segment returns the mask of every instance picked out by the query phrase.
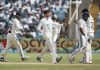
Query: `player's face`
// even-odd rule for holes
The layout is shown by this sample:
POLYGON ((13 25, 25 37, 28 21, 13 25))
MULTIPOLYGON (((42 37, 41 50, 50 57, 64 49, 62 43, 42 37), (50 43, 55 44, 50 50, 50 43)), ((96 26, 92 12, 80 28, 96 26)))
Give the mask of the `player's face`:
POLYGON ((87 21, 89 16, 88 14, 83 14, 83 16, 82 16, 85 21, 87 21))
POLYGON ((48 17, 52 16, 52 13, 50 12, 49 11, 46 15, 46 17, 48 17))

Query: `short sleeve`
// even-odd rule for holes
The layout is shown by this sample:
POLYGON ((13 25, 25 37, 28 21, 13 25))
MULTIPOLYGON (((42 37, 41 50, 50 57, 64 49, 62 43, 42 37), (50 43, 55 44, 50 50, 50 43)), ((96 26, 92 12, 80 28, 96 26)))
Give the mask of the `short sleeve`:
POLYGON ((83 23, 81 19, 80 19, 78 23, 79 27, 79 28, 83 28, 83 23))

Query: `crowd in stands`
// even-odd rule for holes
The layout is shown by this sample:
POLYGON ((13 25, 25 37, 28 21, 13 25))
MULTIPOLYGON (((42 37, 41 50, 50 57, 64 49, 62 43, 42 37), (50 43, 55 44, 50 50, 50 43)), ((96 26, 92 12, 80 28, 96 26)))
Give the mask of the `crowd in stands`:
POLYGON ((26 28, 26 31, 30 31, 34 32, 35 31, 38 24, 43 15, 43 11, 45 10, 49 10, 48 9, 52 11, 53 15, 57 15, 59 21, 62 23, 64 22, 66 15, 68 12, 69 7, 69 3, 68 0, 4 0, 6 1, 2 0, 4 1, 1 0, 0 3, 0 30, 2 30, 1 33, 5 33, 4 32, 6 33, 6 31, 5 31, 7 26, 9 26, 9 19, 12 13, 15 15, 17 11, 18 12, 21 13, 22 17, 21 16, 21 21, 23 24, 24 28, 26 28))

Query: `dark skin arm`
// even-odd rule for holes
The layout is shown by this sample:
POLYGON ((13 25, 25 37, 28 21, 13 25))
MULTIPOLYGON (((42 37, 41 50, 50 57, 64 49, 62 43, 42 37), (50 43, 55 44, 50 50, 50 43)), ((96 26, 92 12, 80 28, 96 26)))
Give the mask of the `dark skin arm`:
MULTIPOLYGON (((81 34, 85 36, 85 35, 82 28, 79 28, 79 29, 81 33, 81 34)), ((73 21, 78 25, 78 21, 76 20, 73 21)), ((88 39, 88 42, 90 42, 90 39, 88 39)))
POLYGON ((82 28, 79 28, 79 29, 81 33, 81 34, 85 36, 85 35, 82 28))
MULTIPOLYGON (((79 29, 81 33, 81 34, 85 36, 85 35, 82 28, 79 28, 79 29)), ((73 21, 78 25, 78 21, 76 20, 73 21)))
MULTIPOLYGON (((80 30, 81 34, 85 36, 84 32, 83 31, 81 27, 80 30)), ((90 42, 90 39, 88 39, 88 42, 90 42)))

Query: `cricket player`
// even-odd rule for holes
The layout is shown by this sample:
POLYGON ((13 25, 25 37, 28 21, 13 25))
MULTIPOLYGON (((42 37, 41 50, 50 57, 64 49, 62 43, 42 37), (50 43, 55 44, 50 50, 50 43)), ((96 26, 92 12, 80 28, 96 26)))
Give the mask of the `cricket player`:
POLYGON ((89 13, 84 13, 83 12, 82 17, 79 21, 78 23, 80 34, 80 42, 81 46, 78 48, 77 48, 70 54, 68 56, 69 63, 73 63, 75 56, 79 54, 81 52, 85 54, 86 49, 88 40, 88 34, 87 36, 88 32, 87 22, 89 17, 89 13))
MULTIPOLYGON (((90 15, 86 23, 87 23, 87 27, 88 33, 87 32, 88 40, 86 49, 86 53, 84 54, 86 54, 83 58, 82 62, 88 63, 91 64, 92 62, 92 52, 91 47, 92 41, 94 37, 94 20, 92 16, 91 17, 91 13, 90 15)), ((89 10, 87 9, 83 9, 82 13, 84 14, 85 13, 89 13, 89 10)))
POLYGON ((88 19, 87 26, 88 24, 88 35, 89 39, 86 51, 86 63, 92 63, 92 51, 91 47, 92 41, 94 37, 94 20, 92 16, 91 15, 88 19))
MULTIPOLYGON (((57 48, 56 50, 57 45, 56 42, 60 35, 61 28, 63 27, 63 24, 58 23, 57 21, 58 19, 56 15, 53 15, 52 18, 53 22, 53 26, 52 33, 53 37, 52 35, 53 45, 54 47, 53 48, 54 50, 52 51, 54 51, 56 55, 54 57, 56 56, 56 58, 54 58, 55 61, 58 56, 57 53, 57 48)), ((52 55, 52 52, 51 53, 52 55)))
POLYGON ((23 61, 29 59, 29 57, 24 55, 24 52, 20 43, 17 37, 17 33, 19 33, 23 28, 20 21, 20 13, 16 13, 15 18, 12 18, 12 26, 10 30, 9 28, 9 31, 7 35, 7 42, 6 49, 5 47, 2 55, 0 58, 0 61, 4 61, 3 62, 7 61, 5 58, 5 56, 7 52, 8 49, 14 44, 17 48, 20 54, 22 62, 23 61))
POLYGON ((41 32, 42 32, 46 42, 45 43, 45 47, 44 48, 41 52, 37 57, 37 61, 42 62, 42 60, 43 62, 42 57, 47 50, 49 49, 52 54, 52 63, 55 64, 59 62, 62 58, 63 57, 58 58, 60 57, 57 57, 57 54, 55 50, 56 49, 54 44, 53 41, 53 33, 52 35, 53 23, 54 23, 51 18, 50 16, 53 14, 48 10, 45 10, 44 12, 44 16, 41 20, 38 26, 38 30, 41 32))

